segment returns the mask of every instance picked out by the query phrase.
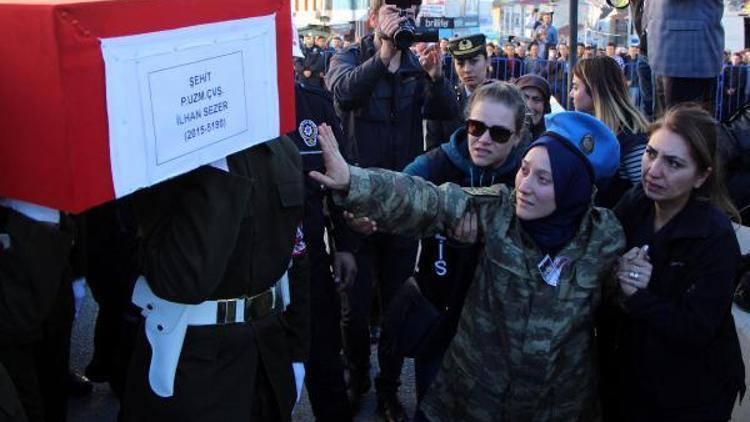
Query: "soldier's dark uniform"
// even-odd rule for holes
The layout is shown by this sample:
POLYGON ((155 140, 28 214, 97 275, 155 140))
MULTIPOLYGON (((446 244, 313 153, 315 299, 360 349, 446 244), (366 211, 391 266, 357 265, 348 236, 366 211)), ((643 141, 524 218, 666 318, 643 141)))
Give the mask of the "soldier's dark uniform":
POLYGON ((0 420, 4 422, 26 422, 27 420, 22 404, 21 404, 11 378, 4 366, 0 362, 0 420))
POLYGON ((45 421, 45 398, 37 355, 43 335, 43 325, 66 287, 70 291, 68 284, 62 282, 69 263, 69 257, 72 244, 72 231, 67 228, 60 229, 33 220, 13 210, 0 206, 0 233, 6 235, 7 245, 0 246, 0 364, 4 365, 15 387, 24 409, 16 408, 12 390, 5 379, 0 392, 0 415, 8 420, 22 419, 24 412, 29 421, 45 421))
MULTIPOLYGON (((310 266, 311 337, 315 339, 311 344, 309 360, 306 364, 306 385, 313 411, 317 419, 323 421, 343 421, 352 419, 344 378, 344 368, 340 358, 341 343, 340 320, 340 305, 331 272, 331 258, 326 251, 324 240, 324 231, 326 224, 324 209, 325 196, 319 185, 308 177, 305 186, 305 209, 304 226, 310 266)), ((325 123, 331 126, 337 139, 346 141, 342 135, 340 122, 335 113, 330 95, 321 88, 295 83, 296 114, 298 129, 288 134, 295 142, 301 154, 305 174, 313 170, 324 171, 320 147, 317 141, 318 124, 325 123)), ((345 225, 338 224, 332 232, 336 235, 334 244, 338 252, 351 246, 351 239, 344 238, 345 225)))
POLYGON ((136 212, 142 238, 140 255, 142 273, 156 296, 172 302, 196 304, 206 301, 261 295, 256 307, 245 309, 252 317, 246 322, 188 326, 175 375, 173 395, 168 397, 157 396, 149 383, 150 346, 143 330, 139 332, 132 358, 124 403, 124 419, 131 421, 244 421, 289 420, 296 396, 292 362, 306 360, 309 340, 308 278, 306 256, 292 252, 294 245, 299 246, 299 226, 303 217, 303 178, 301 160, 293 141, 285 136, 226 157, 229 171, 205 166, 141 192, 136 198, 136 212), (271 289, 289 268, 291 303, 282 314, 271 289))
POLYGON ((87 211, 82 217, 84 224, 86 260, 86 281, 98 306, 93 343, 94 347, 92 359, 86 368, 86 376, 94 382, 108 382, 116 396, 121 397, 123 393, 127 367, 137 326, 137 322, 140 309, 131 303, 130 295, 138 275, 136 234, 137 230, 131 197, 126 197, 99 206, 87 211))

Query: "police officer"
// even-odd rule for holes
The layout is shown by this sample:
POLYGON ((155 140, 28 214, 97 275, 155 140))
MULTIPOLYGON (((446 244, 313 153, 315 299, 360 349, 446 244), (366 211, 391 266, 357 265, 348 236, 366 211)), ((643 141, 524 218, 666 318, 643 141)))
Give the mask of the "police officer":
POLYGON ((425 139, 427 150, 448 141, 453 132, 464 124, 464 111, 469 97, 473 91, 487 80, 487 73, 489 62, 487 56, 485 35, 481 34, 467 36, 453 39, 448 44, 448 50, 451 55, 455 72, 458 76, 459 83, 452 87, 459 106, 459 113, 451 120, 427 120, 425 139))
POLYGON ((133 293, 133 300, 145 314, 144 329, 139 331, 132 358, 123 405, 124 420, 131 421, 220 421, 290 421, 292 408, 301 389, 302 362, 306 360, 309 341, 309 298, 306 254, 301 226, 303 215, 303 177, 300 155, 293 141, 283 136, 242 151, 140 192, 134 199, 141 240, 140 251, 141 274, 133 293))
MULTIPOLYGON (((352 239, 347 237, 347 229, 336 213, 336 227, 330 227, 329 234, 334 234, 335 238, 329 237, 329 244, 335 246, 333 261, 326 251, 324 240, 326 224, 330 222, 324 212, 326 198, 319 184, 307 177, 305 187, 305 210, 304 225, 310 265, 311 338, 315 339, 310 346, 310 357, 306 364, 306 385, 315 418, 321 421, 346 421, 352 419, 344 377, 344 369, 340 356, 341 345, 340 318, 340 305, 331 267, 335 268, 335 280, 345 286, 352 282, 356 275, 356 264, 353 253, 343 251, 352 244, 352 239)), ((295 87, 296 114, 298 129, 288 135, 295 141, 301 155, 305 173, 324 168, 320 148, 317 142, 318 124, 328 123, 342 139, 340 122, 335 112, 330 94, 320 88, 296 82, 295 87)))

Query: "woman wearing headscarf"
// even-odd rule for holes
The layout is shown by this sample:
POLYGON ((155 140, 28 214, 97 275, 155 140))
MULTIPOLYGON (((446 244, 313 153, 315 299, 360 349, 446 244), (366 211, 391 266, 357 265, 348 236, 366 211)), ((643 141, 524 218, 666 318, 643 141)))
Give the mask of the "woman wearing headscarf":
MULTIPOLYGON (((417 237, 429 236, 460 224, 461 220, 474 214, 483 239, 478 263, 459 322, 458 330, 445 355, 438 375, 420 406, 424 419, 439 421, 474 420, 530 420, 589 421, 598 419, 597 372, 592 354, 593 311, 601 299, 601 288, 624 244, 623 233, 612 212, 591 206, 595 181, 611 176, 619 165, 619 147, 612 133, 593 117, 569 111, 548 117, 548 133, 530 145, 523 157, 513 192, 501 185, 477 189, 464 189, 449 183, 438 187, 421 179, 379 169, 365 170, 345 164, 327 127, 321 127, 320 138, 327 174, 311 173, 311 177, 335 191, 336 200, 355 214, 366 215, 377 221, 379 230, 417 237)), ((503 128, 485 125, 490 134, 503 128)))

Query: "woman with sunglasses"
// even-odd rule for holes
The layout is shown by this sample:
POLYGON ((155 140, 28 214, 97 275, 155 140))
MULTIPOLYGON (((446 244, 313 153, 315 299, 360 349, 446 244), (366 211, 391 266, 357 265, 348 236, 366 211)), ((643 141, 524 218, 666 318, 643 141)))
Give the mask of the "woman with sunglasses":
POLYGON ((585 421, 597 420, 598 406, 596 383, 597 373, 592 355, 593 311, 601 298, 600 289, 625 245, 622 229, 611 211, 591 206, 594 182, 613 175, 619 165, 619 146, 613 134, 596 119, 583 113, 565 112, 547 117, 547 133, 527 148, 515 177, 515 191, 499 184, 489 188, 467 189, 447 182, 439 187, 420 178, 378 169, 363 170, 346 164, 328 127, 321 127, 319 137, 327 174, 312 172, 309 176, 333 190, 336 202, 357 215, 367 215, 377 221, 379 230, 415 237, 427 237, 458 225, 473 214, 482 239, 477 264, 455 336, 444 356, 439 372, 420 405, 421 418, 436 421, 481 420, 536 420, 585 421))
POLYGON ((614 210, 626 233, 628 251, 620 261, 617 272, 619 284, 619 303, 610 307, 614 312, 598 332, 604 334, 602 354, 602 371, 605 396, 604 409, 608 421, 729 421, 737 395, 745 390, 743 361, 731 310, 741 252, 729 217, 738 218, 737 211, 727 197, 716 158, 717 124, 708 112, 695 105, 682 104, 668 111, 662 120, 654 124, 642 163, 642 182, 626 194, 614 210))
POLYGON ((575 110, 593 115, 605 124, 616 135, 620 145, 620 167, 617 175, 610 180, 598 186, 597 205, 612 208, 629 188, 640 183, 640 160, 646 145, 648 123, 630 99, 625 76, 618 64, 611 57, 601 56, 580 60, 574 67, 572 84, 570 94, 575 110))
MULTIPOLYGON (((506 82, 495 81, 477 88, 472 94, 467 105, 465 126, 455 131, 447 142, 419 156, 404 169, 404 173, 422 178, 435 184, 454 183, 464 187, 485 187, 500 183, 511 187, 520 163, 521 154, 527 143, 528 130, 524 125, 526 110, 524 99, 518 88, 506 82)), ((402 350, 393 351, 415 357, 417 399, 421 399, 438 371, 443 355, 455 333, 464 300, 473 276, 479 251, 478 245, 464 244, 451 239, 451 231, 422 239, 419 260, 414 278, 422 294, 438 312, 427 333, 411 328, 397 317, 391 320, 389 311, 384 320, 382 338, 420 338, 419 344, 411 347, 409 352, 402 350)), ((401 291, 407 295, 411 294, 413 287, 409 286, 401 291)), ((401 310, 395 310, 395 315, 402 315, 401 310)), ((414 245, 416 257, 417 241, 414 245)))

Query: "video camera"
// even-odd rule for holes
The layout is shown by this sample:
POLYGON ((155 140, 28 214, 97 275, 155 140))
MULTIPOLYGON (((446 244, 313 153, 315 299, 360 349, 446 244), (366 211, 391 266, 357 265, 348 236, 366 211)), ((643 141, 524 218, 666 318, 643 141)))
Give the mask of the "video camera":
MULTIPOLYGON (((439 38, 437 30, 429 29, 417 26, 413 18, 408 17, 400 26, 393 35, 393 40, 397 48, 401 50, 406 50, 416 42, 437 42, 439 38)), ((407 16, 407 9, 413 6, 421 6, 421 0, 385 0, 385 4, 394 5, 399 9, 399 16, 403 17, 407 16)))

